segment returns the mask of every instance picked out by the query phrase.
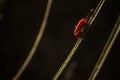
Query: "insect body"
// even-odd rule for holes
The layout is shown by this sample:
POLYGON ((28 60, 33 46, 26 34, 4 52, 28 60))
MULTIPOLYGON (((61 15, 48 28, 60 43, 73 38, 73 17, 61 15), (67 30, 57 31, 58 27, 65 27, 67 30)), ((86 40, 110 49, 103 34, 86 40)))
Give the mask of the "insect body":
POLYGON ((75 28, 74 33, 75 37, 77 38, 81 36, 81 33, 85 33, 84 32, 88 27, 89 26, 88 21, 89 21, 91 16, 93 13, 93 9, 91 9, 89 13, 88 13, 86 17, 80 20, 75 28))
POLYGON ((80 20, 75 28, 74 33, 75 37, 78 38, 81 32, 82 33, 83 33, 85 29, 86 25, 88 21, 88 19, 86 18, 84 18, 80 20))

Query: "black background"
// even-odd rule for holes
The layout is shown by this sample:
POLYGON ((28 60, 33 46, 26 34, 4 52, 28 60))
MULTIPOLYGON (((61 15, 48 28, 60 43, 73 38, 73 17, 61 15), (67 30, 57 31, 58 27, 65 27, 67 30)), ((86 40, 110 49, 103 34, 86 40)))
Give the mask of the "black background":
MULTIPOLYGON (((77 40, 73 34, 75 26, 80 19, 86 16, 90 9, 95 8, 99 2, 99 0, 53 0, 52 6, 47 25, 42 39, 36 52, 36 53, 33 58, 29 65, 20 78, 20 80, 51 80, 64 60, 71 50, 73 46, 77 40)), ((34 41, 39 30, 43 17, 47 3, 47 0, 1 0, 4 2, 0 2, 0 5, 2 5, 0 9, 0 16, 1 14, 2 18, 0 21, 0 80, 11 80, 23 63, 29 52, 32 47, 34 41)), ((119 2, 119 0, 106 0, 106 1, 94 22, 91 27, 88 33, 84 39, 82 43, 77 50, 76 53, 67 67, 67 68, 61 76, 60 79, 63 80, 87 80, 101 52, 116 21, 120 11, 119 2), (74 67, 70 68, 74 65, 74 67), (71 74, 69 75, 66 74, 71 74)), ((118 36, 109 54, 107 59, 104 64, 96 80, 119 80, 120 78, 120 61, 120 49, 119 45, 120 41, 119 36, 118 36)))

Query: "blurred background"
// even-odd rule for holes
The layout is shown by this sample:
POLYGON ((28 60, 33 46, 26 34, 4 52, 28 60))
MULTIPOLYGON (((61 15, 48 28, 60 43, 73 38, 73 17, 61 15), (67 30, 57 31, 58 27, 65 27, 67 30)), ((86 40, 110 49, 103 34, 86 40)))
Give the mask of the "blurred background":
MULTIPOLYGON (((99 0, 53 0, 52 6, 49 17, 47 25, 43 36, 35 55, 27 68, 24 72, 19 79, 22 80, 51 80, 65 59, 71 50, 73 46, 77 40, 73 34, 75 26, 80 19, 86 16, 90 9, 95 8, 99 2, 99 0)), ((11 80, 23 63, 33 45, 33 43, 36 37, 41 25, 46 7, 47 3, 47 0, 0 0, 0 80, 11 80)), ((63 73, 60 77, 60 80, 87 80, 91 73, 94 66, 97 61, 100 54, 108 38, 117 19, 120 12, 120 6, 119 0, 106 0, 105 3, 91 27, 88 33, 79 47, 76 52, 74 56, 67 67, 63 73)), ((120 78, 120 61, 120 34, 119 34, 103 66, 96 80, 119 80, 120 78)))

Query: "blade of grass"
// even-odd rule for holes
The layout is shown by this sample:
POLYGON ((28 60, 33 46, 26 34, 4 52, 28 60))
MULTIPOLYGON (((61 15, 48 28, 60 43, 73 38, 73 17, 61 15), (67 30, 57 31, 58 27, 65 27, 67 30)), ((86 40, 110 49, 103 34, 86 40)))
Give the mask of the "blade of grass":
POLYGON ((31 60, 35 54, 36 51, 40 42, 45 29, 47 22, 49 14, 51 8, 52 2, 52 0, 48 0, 47 6, 46 9, 42 23, 38 34, 37 35, 36 40, 34 42, 33 46, 28 55, 22 66, 20 68, 16 74, 13 78, 12 80, 18 80, 18 79, 22 74, 26 68, 29 64, 31 60))
MULTIPOLYGON (((78 47, 82 41, 87 32, 88 32, 89 28, 88 28, 86 32, 83 34, 81 38, 79 37, 77 41, 73 47, 71 51, 61 66, 55 75, 52 80, 57 80, 61 74, 68 64, 71 59, 75 53, 78 47)), ((90 19, 88 23, 89 23, 90 27, 98 14, 103 5, 105 1, 106 0, 101 0, 94 11, 93 14, 90 19)))
POLYGON ((118 19, 114 27, 113 28, 113 29, 104 47, 102 52, 101 53, 101 54, 92 72, 88 80, 95 80, 95 79, 99 73, 99 72, 101 69, 101 68, 103 65, 111 49, 113 44, 114 44, 115 40, 118 35, 120 31, 120 14, 118 18, 118 19))

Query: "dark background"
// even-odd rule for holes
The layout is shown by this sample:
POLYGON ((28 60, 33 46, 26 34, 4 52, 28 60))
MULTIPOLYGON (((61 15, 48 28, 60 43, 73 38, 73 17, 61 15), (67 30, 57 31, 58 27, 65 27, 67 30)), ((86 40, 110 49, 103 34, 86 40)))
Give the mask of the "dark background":
MULTIPOLYGON (((73 34, 74 30, 74 27, 81 18, 85 17, 89 10, 96 7, 99 2, 99 0, 53 0, 53 2, 50 14, 46 28, 43 37, 37 50, 36 53, 33 58, 29 65, 20 78, 20 80, 51 80, 64 60, 71 50, 73 46, 77 40, 73 34)), ((47 4, 47 0, 0 0, 0 80, 11 80, 23 63, 33 45, 33 43, 39 30, 43 17, 45 9, 47 4)), ((101 52, 116 21, 120 11, 120 6, 119 0, 106 0, 106 1, 97 17, 91 27, 88 33, 79 47, 76 52, 74 56, 64 72, 59 79, 64 80, 87 80, 101 52)), ((116 40, 109 54, 107 59, 104 64, 96 80, 120 80, 120 61, 120 45, 119 47, 120 41, 120 35, 119 35, 116 40)))

